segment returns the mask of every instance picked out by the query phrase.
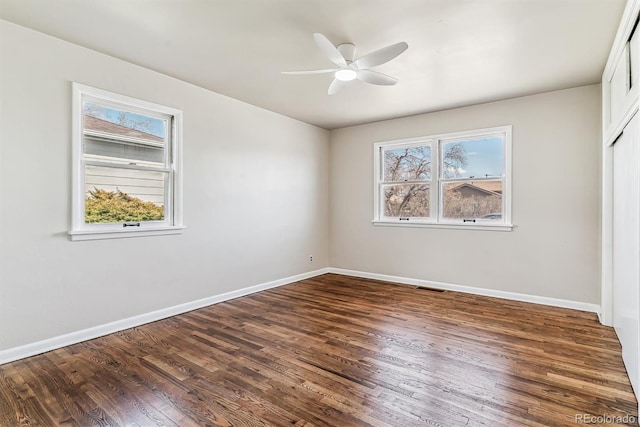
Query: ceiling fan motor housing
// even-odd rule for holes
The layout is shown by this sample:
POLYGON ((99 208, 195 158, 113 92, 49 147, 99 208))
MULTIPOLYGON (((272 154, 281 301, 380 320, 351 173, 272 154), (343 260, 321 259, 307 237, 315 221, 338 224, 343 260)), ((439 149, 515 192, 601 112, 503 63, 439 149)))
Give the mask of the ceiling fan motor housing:
POLYGON ((347 62, 349 64, 353 61, 355 57, 356 49, 355 45, 351 43, 344 43, 337 46, 337 49, 347 62))

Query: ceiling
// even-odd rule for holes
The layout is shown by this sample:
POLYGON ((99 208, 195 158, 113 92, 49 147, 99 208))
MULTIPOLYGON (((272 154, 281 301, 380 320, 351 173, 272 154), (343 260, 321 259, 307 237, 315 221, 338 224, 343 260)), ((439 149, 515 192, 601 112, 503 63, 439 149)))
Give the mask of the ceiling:
POLYGON ((0 0, 0 18, 160 72, 228 96, 328 129, 434 111, 599 82, 626 0, 90 0, 0 0), (323 33, 335 44, 352 41, 357 47, 356 57, 400 41, 408 42, 409 49, 394 60, 374 69, 400 79, 396 86, 375 86, 354 80, 336 95, 327 95, 331 74, 298 76, 282 75, 280 71, 331 68, 333 64, 318 50, 313 38, 313 32, 323 33))

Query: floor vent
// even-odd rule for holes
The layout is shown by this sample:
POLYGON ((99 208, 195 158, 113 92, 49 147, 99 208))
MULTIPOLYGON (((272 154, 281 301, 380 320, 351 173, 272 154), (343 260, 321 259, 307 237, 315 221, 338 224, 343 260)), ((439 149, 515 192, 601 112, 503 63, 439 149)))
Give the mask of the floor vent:
POLYGON ((442 293, 446 292, 444 291, 446 290, 432 288, 417 286, 415 288, 416 290, 433 292, 442 293))

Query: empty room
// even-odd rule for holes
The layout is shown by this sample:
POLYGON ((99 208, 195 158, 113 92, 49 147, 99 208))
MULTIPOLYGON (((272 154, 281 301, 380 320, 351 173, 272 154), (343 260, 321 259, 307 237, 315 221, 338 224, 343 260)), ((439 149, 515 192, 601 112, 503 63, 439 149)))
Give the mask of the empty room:
POLYGON ((637 425, 640 388, 640 235, 639 0, 0 0, 0 426, 329 426, 336 427, 637 425))

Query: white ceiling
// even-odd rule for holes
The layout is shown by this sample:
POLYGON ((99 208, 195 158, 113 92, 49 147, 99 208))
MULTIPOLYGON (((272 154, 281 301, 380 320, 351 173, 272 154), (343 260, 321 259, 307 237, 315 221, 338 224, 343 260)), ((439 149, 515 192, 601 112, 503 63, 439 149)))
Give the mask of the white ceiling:
POLYGON ((0 18, 7 20, 166 74, 228 96, 328 129, 433 111, 599 82, 625 4, 625 0, 90 0, 0 0, 0 18), (374 69, 400 79, 396 86, 375 86, 354 80, 337 95, 327 96, 327 88, 332 78, 331 74, 300 76, 281 75, 279 71, 330 68, 334 65, 319 52, 312 35, 315 31, 323 33, 335 44, 352 41, 357 47, 359 56, 400 41, 406 41, 410 48, 395 60, 374 69))

